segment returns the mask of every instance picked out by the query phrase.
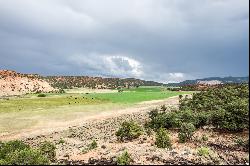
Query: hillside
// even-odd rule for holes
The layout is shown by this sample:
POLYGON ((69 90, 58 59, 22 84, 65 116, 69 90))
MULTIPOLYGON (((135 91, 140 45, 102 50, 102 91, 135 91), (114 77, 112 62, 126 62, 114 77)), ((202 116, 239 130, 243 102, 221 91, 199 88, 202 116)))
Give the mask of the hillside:
POLYGON ((98 77, 80 76, 48 76, 43 78, 48 81, 53 87, 65 89, 69 89, 75 87, 80 87, 78 88, 84 87, 91 88, 96 89, 94 88, 101 89, 113 89, 126 87, 147 86, 160 86, 164 84, 152 81, 148 81, 132 78, 124 78, 126 79, 118 78, 106 78, 98 77))
POLYGON ((14 71, 6 70, 0 70, 0 96, 4 96, 19 95, 28 93, 43 92, 53 92, 57 91, 57 89, 53 88, 49 83, 42 79, 41 79, 39 75, 35 74, 24 74, 18 73, 14 71))
POLYGON ((189 85, 202 84, 211 85, 233 83, 248 83, 249 81, 249 77, 233 77, 229 76, 231 77, 210 77, 201 79, 191 80, 186 80, 179 83, 172 83, 166 84, 169 86, 184 86, 189 85))

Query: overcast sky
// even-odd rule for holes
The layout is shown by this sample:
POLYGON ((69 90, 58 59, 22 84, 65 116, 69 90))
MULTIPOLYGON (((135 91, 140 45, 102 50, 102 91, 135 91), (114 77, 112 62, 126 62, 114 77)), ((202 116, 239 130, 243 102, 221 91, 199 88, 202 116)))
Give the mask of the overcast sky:
POLYGON ((44 75, 83 75, 113 77, 133 77, 164 82, 174 82, 183 80, 213 76, 249 76, 249 0, 0 0, 0 69, 8 69, 26 73, 36 73, 44 75))

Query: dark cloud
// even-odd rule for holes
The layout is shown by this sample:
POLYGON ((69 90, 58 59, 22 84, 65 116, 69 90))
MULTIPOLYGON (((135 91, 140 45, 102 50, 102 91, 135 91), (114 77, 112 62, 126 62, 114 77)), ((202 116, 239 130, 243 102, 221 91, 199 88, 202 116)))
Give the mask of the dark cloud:
POLYGON ((63 0, 41 0, 37 1, 29 0, 0 1, 0 67, 24 72, 51 75, 91 75, 125 77, 134 77, 166 82, 209 76, 248 76, 249 60, 249 0, 243 0, 188 0, 137 0, 108 0, 104 1, 92 0, 75 0, 71 1, 63 0))

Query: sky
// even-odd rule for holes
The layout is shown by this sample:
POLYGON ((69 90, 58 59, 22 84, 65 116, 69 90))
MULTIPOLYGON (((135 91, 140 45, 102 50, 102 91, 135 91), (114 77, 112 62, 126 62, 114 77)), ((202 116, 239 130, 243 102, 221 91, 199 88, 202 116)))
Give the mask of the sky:
POLYGON ((25 73, 37 73, 43 75, 82 75, 112 77, 131 77, 167 83, 214 76, 249 76, 249 0, 69 0, 7 0, 0 0, 0 69, 7 69, 25 73))

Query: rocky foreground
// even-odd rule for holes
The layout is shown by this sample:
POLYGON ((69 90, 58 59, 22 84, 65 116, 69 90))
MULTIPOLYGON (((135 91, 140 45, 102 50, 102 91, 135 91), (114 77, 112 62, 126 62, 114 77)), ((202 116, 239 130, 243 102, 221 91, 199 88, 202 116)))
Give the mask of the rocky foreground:
POLYGON ((249 153, 248 148, 239 145, 236 141, 239 137, 245 140, 248 139, 248 132, 238 133, 223 133, 214 131, 211 129, 200 129, 196 131, 192 140, 186 143, 178 143, 177 131, 171 130, 170 132, 172 143, 172 149, 163 149, 155 147, 155 133, 152 131, 147 131, 145 130, 143 135, 133 141, 121 142, 116 138, 115 133, 119 128, 121 123, 125 121, 132 120, 136 121, 141 125, 145 124, 145 122, 149 120, 148 111, 145 112, 126 114, 111 118, 99 121, 93 121, 79 127, 71 127, 66 130, 46 135, 42 135, 24 139, 25 142, 35 147, 45 140, 53 142, 56 146, 56 159, 55 164, 116 164, 117 156, 121 155, 126 150, 131 156, 133 160, 131 164, 248 164, 249 160, 249 153), (97 143, 97 148, 87 151, 83 150, 95 139, 97 143), (203 147, 208 147, 209 151, 206 155, 199 154, 198 150, 203 147), (207 140, 203 139, 206 134, 207 140))

